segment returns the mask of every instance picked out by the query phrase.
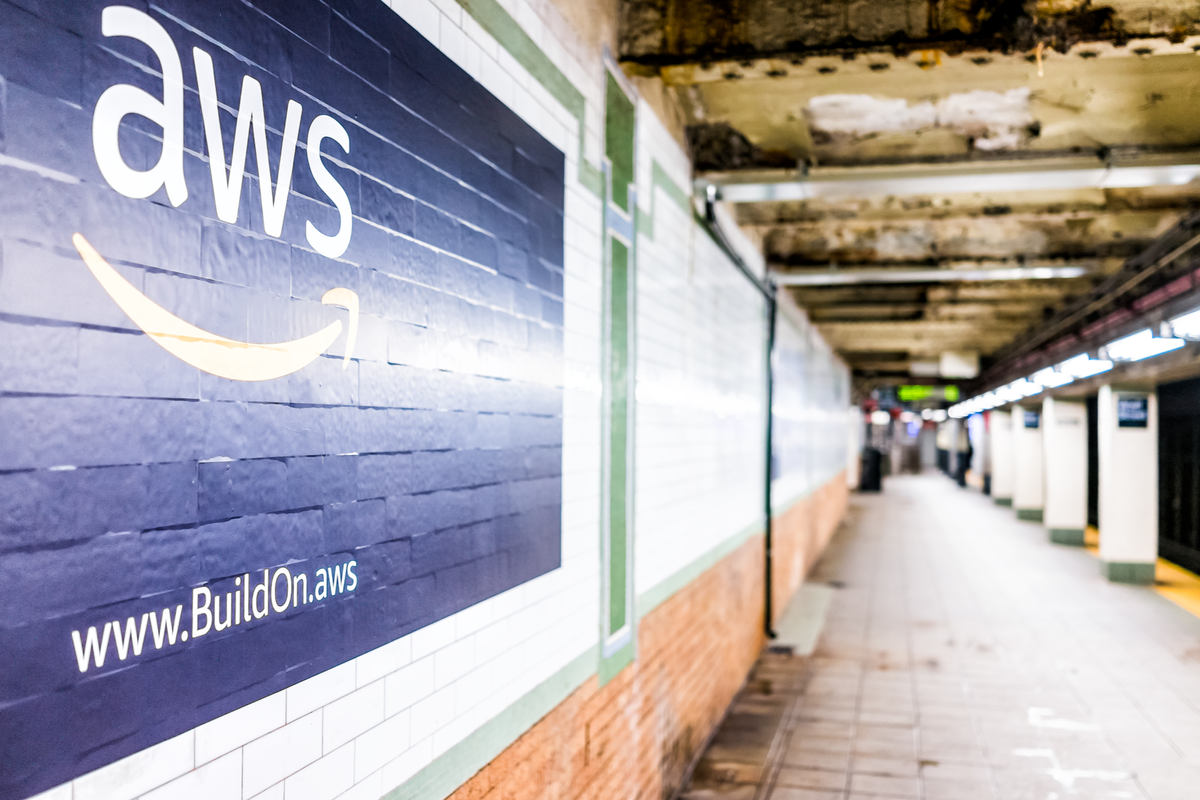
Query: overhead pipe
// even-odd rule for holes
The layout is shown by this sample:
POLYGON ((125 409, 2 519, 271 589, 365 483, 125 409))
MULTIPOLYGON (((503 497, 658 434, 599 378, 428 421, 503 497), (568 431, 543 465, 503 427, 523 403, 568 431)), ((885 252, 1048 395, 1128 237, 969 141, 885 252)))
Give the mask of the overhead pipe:
POLYGON ((979 282, 1025 280, 1066 279, 1085 276, 1097 266, 1097 261, 1070 265, 1029 265, 1017 267, 970 269, 940 268, 862 268, 819 270, 793 272, 772 269, 771 276, 775 285, 792 286, 825 286, 902 283, 965 282, 979 282))
POLYGON ((1129 188, 1184 184, 1200 178, 1200 153, 1188 151, 1172 153, 1127 155, 1105 152, 1100 157, 993 160, 902 166, 884 166, 812 168, 798 179, 795 172, 768 174, 760 182, 740 181, 732 175, 713 175, 696 179, 696 190, 707 195, 715 189, 717 200, 736 203, 799 201, 821 198, 834 200, 871 196, 900 196, 991 192, 1129 188))

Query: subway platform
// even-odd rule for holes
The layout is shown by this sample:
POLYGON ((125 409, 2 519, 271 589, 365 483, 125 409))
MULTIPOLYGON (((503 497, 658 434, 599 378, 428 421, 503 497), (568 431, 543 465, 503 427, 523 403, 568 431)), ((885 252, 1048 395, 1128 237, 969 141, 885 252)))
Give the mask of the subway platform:
POLYGON ((939 474, 888 478, 882 494, 853 496, 849 515, 808 583, 834 588, 812 656, 791 655, 780 645, 767 649, 700 763, 684 796, 687 800, 860 800, 871 798, 1062 800, 1069 798, 1137 798, 1187 800, 1200 797, 1200 619, 1153 588, 1115 584, 1103 579, 1098 559, 1084 548, 1051 544, 1041 525, 1022 521, 975 490, 961 489, 939 474))

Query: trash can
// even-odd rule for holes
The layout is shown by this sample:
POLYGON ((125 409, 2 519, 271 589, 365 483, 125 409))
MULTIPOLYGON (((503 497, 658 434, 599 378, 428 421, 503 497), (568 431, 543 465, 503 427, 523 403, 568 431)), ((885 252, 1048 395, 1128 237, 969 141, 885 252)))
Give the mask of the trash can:
POLYGON ((860 491, 872 491, 877 492, 881 490, 882 476, 882 454, 880 450, 867 446, 862 453, 862 463, 860 491))

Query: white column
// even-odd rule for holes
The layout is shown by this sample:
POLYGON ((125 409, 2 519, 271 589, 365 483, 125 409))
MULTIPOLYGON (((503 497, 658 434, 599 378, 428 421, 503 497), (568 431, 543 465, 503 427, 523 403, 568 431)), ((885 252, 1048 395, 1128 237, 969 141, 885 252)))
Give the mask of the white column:
POLYGON ((1107 385, 1100 388, 1098 401, 1100 554, 1106 576, 1116 582, 1148 584, 1154 582, 1158 548, 1158 503, 1157 406, 1155 393, 1127 391, 1107 385))
POLYGON ((1013 464, 1013 445, 1012 416, 1008 411, 989 411, 989 429, 991 464, 991 491, 995 503, 1004 506, 1012 506, 1014 481, 1013 464))
POLYGON ((1042 416, 1045 485, 1044 524, 1053 543, 1083 546, 1087 519, 1087 404, 1046 398, 1043 403, 1042 416))
POLYGON ((974 475, 978 476, 981 490, 987 490, 990 494, 990 458, 989 449, 990 441, 986 431, 986 418, 981 414, 974 414, 967 418, 967 424, 972 450, 970 469, 974 475))
POLYGON ((962 420, 955 418, 951 418, 945 422, 946 432, 946 449, 948 453, 948 466, 949 476, 952 478, 956 477, 959 459, 958 446, 960 424, 963 424, 962 420))
POLYGON ((851 489, 857 489, 861 479, 861 467, 864 423, 862 410, 856 406, 850 406, 847 415, 847 459, 846 480, 847 486, 851 489))
POLYGON ((1042 433, 1040 407, 1028 405, 1014 407, 1013 416, 1014 466, 1014 481, 1013 504, 1019 519, 1040 522, 1043 518, 1044 489, 1042 433))

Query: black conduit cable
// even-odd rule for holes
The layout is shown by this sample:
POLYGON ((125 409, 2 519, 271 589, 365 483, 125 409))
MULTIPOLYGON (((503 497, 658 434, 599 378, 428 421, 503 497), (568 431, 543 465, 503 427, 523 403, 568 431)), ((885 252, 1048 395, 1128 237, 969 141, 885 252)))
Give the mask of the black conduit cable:
POLYGON ((773 627, 773 518, 772 495, 773 460, 773 405, 775 332, 777 316, 776 285, 767 278, 761 279, 751 271, 726 238, 715 215, 716 186, 709 186, 705 196, 705 215, 699 221, 718 245, 737 268, 764 297, 767 307, 765 400, 766 404, 765 427, 764 534, 765 556, 764 579, 764 633, 770 640, 779 636, 773 627))

